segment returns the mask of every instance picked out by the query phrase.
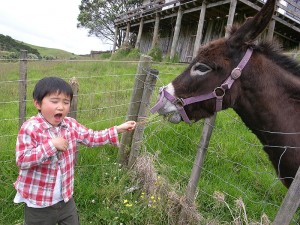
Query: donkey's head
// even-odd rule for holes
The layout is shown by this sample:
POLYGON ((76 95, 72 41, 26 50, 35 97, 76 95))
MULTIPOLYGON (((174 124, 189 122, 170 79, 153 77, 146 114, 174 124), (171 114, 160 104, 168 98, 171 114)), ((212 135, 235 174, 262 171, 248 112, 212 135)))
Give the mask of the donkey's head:
POLYGON ((182 120, 188 122, 211 116, 215 112, 229 107, 233 107, 238 96, 238 85, 232 85, 234 81, 238 83, 243 68, 247 63, 252 53, 253 42, 261 32, 265 29, 272 17, 274 10, 276 0, 268 0, 259 13, 253 17, 246 20, 244 24, 238 29, 232 31, 228 38, 224 38, 213 41, 205 45, 200 48, 197 55, 183 73, 181 74, 165 87, 161 88, 160 93, 160 99, 156 105, 151 112, 159 111, 157 112, 162 115, 168 115, 169 122, 178 123, 182 120))

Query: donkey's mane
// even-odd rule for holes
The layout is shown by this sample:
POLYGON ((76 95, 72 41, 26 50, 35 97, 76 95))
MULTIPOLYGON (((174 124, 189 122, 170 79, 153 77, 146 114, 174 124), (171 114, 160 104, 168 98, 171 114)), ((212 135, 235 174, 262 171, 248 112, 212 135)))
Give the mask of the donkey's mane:
MULTIPOLYGON (((294 59, 284 54, 283 55, 282 49, 280 45, 277 41, 269 42, 263 40, 258 42, 258 44, 251 44, 251 47, 258 52, 262 54, 266 57, 271 60, 282 68, 294 75, 300 77, 300 63, 294 59)), ((238 29, 241 25, 242 24, 235 24, 228 28, 230 36, 234 34, 238 29)))
POLYGON ((298 62, 292 58, 282 53, 281 49, 277 43, 263 42, 263 41, 258 44, 259 45, 254 46, 254 49, 258 52, 259 52, 278 65, 282 68, 294 75, 300 77, 300 66, 299 62, 298 62))

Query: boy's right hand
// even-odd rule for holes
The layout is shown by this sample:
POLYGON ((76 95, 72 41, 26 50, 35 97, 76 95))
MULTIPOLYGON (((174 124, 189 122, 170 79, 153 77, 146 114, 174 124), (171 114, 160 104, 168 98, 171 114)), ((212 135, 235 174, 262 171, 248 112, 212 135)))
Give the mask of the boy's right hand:
POLYGON ((58 137, 51 139, 51 140, 56 149, 60 151, 66 151, 68 149, 69 145, 68 141, 62 137, 58 137))

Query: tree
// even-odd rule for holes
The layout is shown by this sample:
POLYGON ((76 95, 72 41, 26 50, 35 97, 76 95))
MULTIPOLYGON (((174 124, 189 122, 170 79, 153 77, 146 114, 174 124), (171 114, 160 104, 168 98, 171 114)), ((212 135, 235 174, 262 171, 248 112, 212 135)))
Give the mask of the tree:
MULTIPOLYGON (((106 40, 113 42, 115 33, 115 26, 114 22, 118 15, 127 12, 136 8, 142 5, 143 0, 107 0, 109 1, 101 0, 81 0, 81 4, 79 7, 80 12, 77 19, 79 23, 77 25, 78 28, 84 28, 88 29, 89 36, 94 35, 102 40, 106 40)), ((121 41, 121 37, 118 38, 117 46, 120 47, 121 41)))

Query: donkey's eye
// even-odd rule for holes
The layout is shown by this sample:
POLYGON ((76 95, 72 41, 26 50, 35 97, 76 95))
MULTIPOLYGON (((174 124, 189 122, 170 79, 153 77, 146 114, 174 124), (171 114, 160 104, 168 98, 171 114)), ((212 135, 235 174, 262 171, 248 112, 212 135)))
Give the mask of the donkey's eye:
POLYGON ((202 63, 196 63, 196 64, 192 66, 191 71, 191 75, 193 76, 200 75, 204 75, 209 72, 213 70, 207 65, 202 63))

